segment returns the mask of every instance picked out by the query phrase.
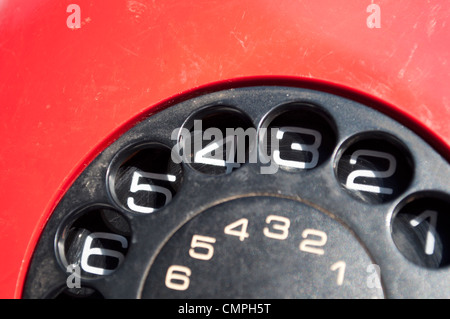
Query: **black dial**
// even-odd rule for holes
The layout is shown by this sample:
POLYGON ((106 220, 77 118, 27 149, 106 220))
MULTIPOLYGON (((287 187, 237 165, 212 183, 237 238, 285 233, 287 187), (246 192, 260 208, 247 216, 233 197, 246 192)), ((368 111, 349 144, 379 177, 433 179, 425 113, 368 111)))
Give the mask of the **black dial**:
POLYGON ((374 265, 366 250, 350 230, 331 216, 303 203, 282 198, 257 196, 237 199, 209 208, 183 226, 165 245, 154 262, 144 287, 142 298, 247 298, 307 298, 313 296, 317 298, 382 298, 384 294, 377 273, 368 274, 374 265))
POLYGON ((450 168, 448 161, 423 139, 406 126, 372 108, 343 96, 295 87, 260 86, 230 89, 187 98, 141 121, 106 148, 74 182, 54 211, 45 228, 33 255, 23 295, 28 298, 396 298, 450 297, 450 242, 449 238, 450 168))

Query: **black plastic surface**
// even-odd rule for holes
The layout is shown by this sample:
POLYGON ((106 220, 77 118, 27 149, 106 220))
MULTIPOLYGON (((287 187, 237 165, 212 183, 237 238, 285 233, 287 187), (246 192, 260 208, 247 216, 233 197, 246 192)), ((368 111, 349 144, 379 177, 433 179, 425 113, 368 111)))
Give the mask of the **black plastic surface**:
MULTIPOLYGON (((163 291, 170 261, 160 262, 169 255, 177 265, 192 259, 186 252, 190 245, 189 231, 198 231, 200 235, 217 238, 213 271, 202 277, 201 273, 196 273, 185 292, 184 297, 256 297, 300 298, 329 297, 450 298, 450 270, 446 263, 432 269, 404 255, 405 250, 424 251, 424 241, 396 240, 401 237, 415 236, 416 227, 395 228, 394 239, 392 235, 392 226, 405 200, 409 201, 428 193, 439 193, 443 201, 448 204, 450 191, 450 170, 448 162, 412 131, 377 111, 354 101, 327 93, 291 87, 262 86, 234 89, 206 94, 174 105, 142 121, 101 153, 86 169, 67 192, 50 219, 37 246, 29 271, 24 292, 24 298, 73 297, 85 287, 89 288, 77 296, 113 298, 173 297, 176 291, 163 291), (176 170, 171 201, 151 199, 158 209, 150 213, 132 212, 120 198, 136 198, 138 192, 117 196, 116 191, 120 167, 143 145, 158 143, 177 153, 176 143, 180 141, 179 129, 185 127, 194 114, 208 107, 209 114, 223 110, 223 106, 232 107, 251 121, 251 125, 261 133, 263 128, 303 125, 310 129, 297 132, 286 130, 279 155, 286 165, 274 165, 273 147, 263 156, 251 157, 258 148, 249 147, 246 162, 227 171, 203 171, 198 166, 182 162, 176 170), (61 255, 61 235, 75 217, 94 206, 107 207, 119 213, 126 223, 108 222, 110 232, 119 235, 129 231, 124 261, 109 275, 81 276, 79 288, 66 289, 69 273, 61 255), (393 152, 401 174, 389 173, 387 178, 354 179, 355 184, 390 188, 394 190, 390 196, 367 196, 361 189, 359 195, 347 187, 348 176, 341 175, 341 161, 348 160, 346 151, 353 152, 354 142, 360 140, 360 136, 379 139, 378 151, 393 152), (250 237, 233 245, 229 240, 218 242, 224 236, 220 218, 260 218, 257 224, 260 231, 267 217, 285 213, 292 219, 289 237, 277 248, 260 237, 250 237), (336 238, 327 242, 323 257, 299 250, 302 233, 307 225, 297 223, 305 218, 315 230, 336 232, 336 238), (277 289, 289 286, 290 278, 281 276, 297 259, 301 265, 300 275, 310 274, 309 289, 302 289, 295 295, 292 289, 277 289), (343 285, 330 288, 339 269, 329 270, 338 257, 347 258, 343 285), (317 153, 306 146, 318 142, 316 131, 320 133, 321 143, 317 153), (251 274, 240 288, 235 286, 241 274, 251 274), (381 276, 381 288, 371 280, 378 269, 381 276), (262 256, 266 253, 271 255, 266 268, 262 256), (293 167, 293 162, 306 164, 306 169, 293 167), (349 246, 365 253, 349 254, 349 246), (307 214, 321 216, 318 221, 306 218, 307 214), (227 294, 223 294, 226 283, 233 284, 227 294), (326 272, 328 280, 319 280, 326 272), (288 117, 287 110, 297 113, 288 117), (344 286, 351 290, 338 292, 344 286), (308 212, 302 216, 301 206, 308 212), (333 223, 338 223, 340 227, 332 228, 333 223), (304 109, 306 121, 301 120, 304 109), (307 258, 320 257, 313 262, 307 258), (206 287, 220 287, 219 291, 206 287), (300 146, 290 147, 296 141, 300 146), (280 211, 274 208, 279 203, 280 211)), ((348 171, 360 169, 385 172, 393 165, 377 153, 364 159, 369 164, 353 168, 350 164, 343 168, 348 171)), ((438 251, 448 257, 448 240, 444 239, 438 251)), ((221 127, 236 127, 236 122, 227 123, 225 117, 221 127)), ((438 218, 437 223, 448 220, 448 211, 441 211, 445 218, 438 218)), ((139 181, 140 185, 154 183, 148 179, 139 181)), ((149 202, 141 201, 139 205, 150 206, 149 202)), ((249 236, 256 230, 248 228, 249 236)), ((165 163, 171 169, 178 166, 165 163)), ((258 139, 258 147, 265 144, 258 139)))

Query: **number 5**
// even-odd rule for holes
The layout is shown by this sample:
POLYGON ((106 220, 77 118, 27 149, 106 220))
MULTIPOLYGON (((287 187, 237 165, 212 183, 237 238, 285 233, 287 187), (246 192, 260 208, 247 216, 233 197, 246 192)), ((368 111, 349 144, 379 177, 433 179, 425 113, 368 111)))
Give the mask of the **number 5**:
POLYGON ((193 235, 191 243, 191 247, 189 251, 189 255, 193 258, 201 260, 210 260, 212 257, 214 253, 214 248, 211 244, 216 242, 216 239, 211 237, 204 236, 198 235, 193 235), (206 252, 199 252, 194 249, 199 248, 206 249, 206 252))
MULTIPOLYGON (((176 181, 176 176, 168 174, 149 173, 138 170, 134 172, 130 188, 130 192, 135 193, 139 191, 154 192, 163 194, 165 197, 165 201, 164 205, 166 205, 170 202, 172 198, 172 194, 170 190, 161 186, 146 184, 143 183, 139 184, 139 178, 148 178, 152 179, 172 182, 176 181)), ((157 208, 137 205, 133 197, 128 197, 127 202, 128 207, 132 210, 136 212, 143 213, 151 213, 157 210, 157 208)))

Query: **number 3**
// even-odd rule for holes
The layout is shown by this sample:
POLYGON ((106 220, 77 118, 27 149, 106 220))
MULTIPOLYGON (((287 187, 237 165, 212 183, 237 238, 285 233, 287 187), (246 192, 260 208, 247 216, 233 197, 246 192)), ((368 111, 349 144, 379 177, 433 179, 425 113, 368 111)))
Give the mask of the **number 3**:
POLYGON ((273 229, 281 232, 273 232, 268 228, 270 227, 265 227, 263 231, 265 236, 271 238, 281 240, 283 240, 287 238, 290 225, 290 220, 287 218, 281 216, 273 215, 269 215, 266 219, 266 223, 271 224, 274 220, 274 222, 278 222, 281 224, 275 223, 277 224, 273 224, 273 229))
POLYGON ((285 133, 288 132, 300 134, 314 136, 314 144, 291 143, 291 149, 298 151, 309 152, 312 156, 311 162, 307 162, 288 160, 282 159, 280 156, 280 150, 275 150, 273 154, 274 160, 278 165, 281 165, 294 168, 306 169, 310 169, 314 168, 317 164, 319 159, 319 153, 318 148, 320 147, 322 139, 322 135, 317 131, 312 129, 308 129, 299 127, 282 127, 277 131, 276 138, 282 140, 285 133))

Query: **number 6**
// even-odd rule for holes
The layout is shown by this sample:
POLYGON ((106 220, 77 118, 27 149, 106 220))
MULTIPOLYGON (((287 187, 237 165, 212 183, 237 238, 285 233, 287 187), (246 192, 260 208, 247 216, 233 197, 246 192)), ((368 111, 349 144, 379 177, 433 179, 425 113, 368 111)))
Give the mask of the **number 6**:
POLYGON ((189 286, 190 282, 191 270, 187 267, 179 265, 173 265, 168 268, 166 275, 165 282, 166 287, 170 289, 181 291, 187 290, 189 286))
POLYGON ((109 249, 101 248, 96 247, 92 248, 92 244, 94 239, 101 238, 109 240, 121 242, 120 243, 123 249, 128 247, 128 242, 125 237, 115 234, 109 233, 97 232, 95 233, 90 233, 85 240, 83 248, 81 255, 81 268, 85 271, 89 273, 100 275, 108 275, 115 271, 124 260, 124 256, 121 252, 109 249), (113 269, 107 269, 93 266, 89 265, 88 261, 89 257, 95 255, 112 257, 118 260, 117 266, 113 269))

